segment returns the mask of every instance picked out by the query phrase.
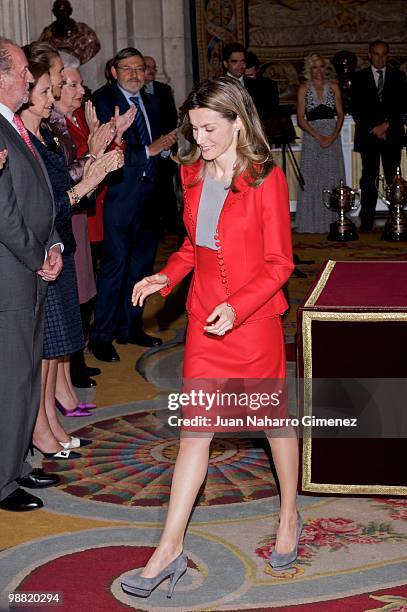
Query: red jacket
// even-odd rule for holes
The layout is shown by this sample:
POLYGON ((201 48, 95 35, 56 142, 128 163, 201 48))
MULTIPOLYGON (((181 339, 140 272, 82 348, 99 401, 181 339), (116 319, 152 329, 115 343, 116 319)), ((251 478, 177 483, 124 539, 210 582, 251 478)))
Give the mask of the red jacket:
MULTIPOLYGON (((218 247, 219 280, 225 287, 225 299, 236 311, 235 325, 283 313, 289 307, 281 289, 293 271, 288 189, 284 173, 277 165, 258 188, 250 187, 243 178, 239 178, 237 184, 239 191, 235 193, 229 192, 220 215, 215 240, 218 247)), ((179 250, 172 255, 161 272, 169 277, 169 285, 160 292, 167 296, 173 286, 180 282, 195 266, 195 239, 198 208, 204 180, 191 187, 187 187, 199 171, 200 161, 190 166, 181 166, 181 173, 184 195, 184 220, 187 236, 179 250)), ((194 301, 194 278, 190 287, 186 305, 188 313, 193 314, 200 320, 205 321, 210 312, 196 312, 199 307, 198 301, 194 301)))

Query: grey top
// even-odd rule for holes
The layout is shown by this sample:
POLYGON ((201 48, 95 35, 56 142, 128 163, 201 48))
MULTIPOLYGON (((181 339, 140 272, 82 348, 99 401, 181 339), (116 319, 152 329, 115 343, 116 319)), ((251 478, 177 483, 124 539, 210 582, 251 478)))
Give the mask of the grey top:
POLYGON ((227 182, 218 181, 205 174, 199 206, 197 218, 196 239, 196 245, 203 246, 215 250, 218 248, 215 243, 214 235, 216 231, 220 214, 229 191, 227 182))

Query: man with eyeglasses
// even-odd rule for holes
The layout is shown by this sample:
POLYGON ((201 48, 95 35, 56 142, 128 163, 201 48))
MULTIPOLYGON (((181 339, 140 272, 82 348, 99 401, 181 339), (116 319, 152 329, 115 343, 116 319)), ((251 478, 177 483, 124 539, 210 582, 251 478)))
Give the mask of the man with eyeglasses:
POLYGON ((144 92, 145 74, 145 63, 141 52, 134 48, 127 48, 118 52, 113 61, 111 72, 115 82, 104 86, 94 93, 93 100, 99 120, 105 122, 115 115, 116 106, 124 114, 132 104, 137 110, 134 121, 123 137, 125 141, 125 163, 123 168, 109 179, 109 188, 104 203, 104 237, 101 262, 97 282, 97 293, 94 322, 91 334, 90 348, 97 359, 108 362, 118 361, 120 358, 112 343, 114 339, 123 344, 128 342, 147 347, 160 346, 162 340, 144 333, 142 325, 142 309, 131 305, 131 293, 134 283, 152 273, 158 239, 157 208, 155 193, 158 164, 158 156, 173 145, 177 139, 176 130, 166 133, 166 127, 163 123, 164 114, 159 99, 144 92))

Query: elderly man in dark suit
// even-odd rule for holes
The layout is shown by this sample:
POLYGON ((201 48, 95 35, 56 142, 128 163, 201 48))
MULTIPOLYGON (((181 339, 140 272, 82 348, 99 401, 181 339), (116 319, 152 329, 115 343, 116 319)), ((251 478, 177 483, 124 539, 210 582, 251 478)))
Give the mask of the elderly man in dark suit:
POLYGON ((33 80, 23 51, 12 41, 0 37, 0 150, 7 149, 9 158, 0 172, 0 343, 0 394, 2 402, 0 413, 0 509, 12 511, 24 511, 42 507, 42 501, 19 487, 40 488, 58 483, 57 475, 45 475, 42 470, 33 470, 25 460, 39 406, 42 350, 43 346, 43 306, 48 282, 56 279, 62 267, 61 246, 54 228, 54 212, 52 190, 45 168, 33 148, 23 124, 16 112, 28 99, 29 83, 33 80))
POLYGON ((134 48, 126 48, 117 53, 113 61, 111 72, 115 82, 104 86, 95 92, 93 99, 99 120, 105 124, 114 115, 117 106, 121 115, 134 105, 137 110, 133 123, 124 134, 125 146, 125 166, 108 180, 109 189, 104 202, 104 238, 101 265, 98 276, 94 324, 92 329, 90 347, 96 358, 107 362, 118 361, 119 357, 112 343, 115 338, 121 343, 131 342, 143 346, 160 346, 161 339, 147 335, 142 328, 142 312, 140 307, 133 307, 130 299, 134 283, 152 272, 158 236, 155 190, 159 154, 176 142, 176 130, 167 133, 167 127, 163 122, 160 102, 155 96, 145 93, 143 88, 145 80, 145 63, 141 52, 134 48))
MULTIPOLYGON (((178 172, 177 164, 171 160, 169 156, 164 157, 162 154, 159 158, 159 163, 157 181, 157 199, 162 230, 181 235, 183 232, 183 226, 181 217, 179 213, 174 186, 174 179, 178 172)), ((144 88, 146 92, 157 97, 161 104, 161 120, 165 125, 167 131, 172 130, 177 127, 178 119, 178 114, 172 89, 169 85, 156 80, 157 72, 157 67, 155 59, 151 56, 144 56, 146 68, 145 75, 145 84, 144 88)))
POLYGON ((177 125, 178 115, 171 86, 156 80, 157 70, 156 60, 153 57, 144 55, 144 59, 146 68, 145 73, 145 83, 144 87, 146 92, 155 96, 161 100, 162 104, 162 114, 164 123, 168 131, 173 130, 177 125))
POLYGON ((381 158, 386 181, 390 183, 393 179, 397 168, 400 164, 401 153, 405 136, 403 117, 407 110, 407 89, 405 76, 401 71, 387 66, 389 54, 389 46, 385 41, 376 40, 369 45, 369 57, 371 66, 355 73, 351 84, 351 111, 356 124, 354 144, 354 149, 360 153, 362 161, 361 194, 361 231, 369 231, 373 228, 377 198, 376 180, 379 172, 381 158))

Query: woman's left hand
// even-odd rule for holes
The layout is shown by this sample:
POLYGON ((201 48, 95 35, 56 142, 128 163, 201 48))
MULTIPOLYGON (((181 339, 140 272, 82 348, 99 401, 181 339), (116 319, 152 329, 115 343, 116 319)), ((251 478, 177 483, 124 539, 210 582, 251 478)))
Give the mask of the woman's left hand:
POLYGON ((85 102, 85 116, 86 122, 91 133, 93 132, 99 127, 100 123, 97 117, 96 111, 95 108, 90 100, 89 100, 85 102))
POLYGON ((204 327, 204 331, 216 335, 223 336, 225 333, 233 328, 236 315, 232 307, 225 302, 215 307, 215 308, 206 320, 210 325, 204 327))

